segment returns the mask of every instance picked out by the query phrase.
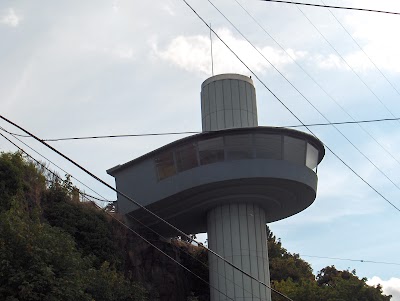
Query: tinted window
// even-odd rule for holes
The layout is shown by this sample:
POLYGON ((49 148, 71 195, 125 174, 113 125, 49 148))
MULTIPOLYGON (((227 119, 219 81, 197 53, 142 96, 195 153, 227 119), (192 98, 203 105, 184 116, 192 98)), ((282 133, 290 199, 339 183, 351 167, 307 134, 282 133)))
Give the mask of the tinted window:
POLYGON ((305 165, 306 141, 298 139, 287 136, 285 136, 284 139, 284 160, 290 161, 296 163, 305 165))
POLYGON ((167 152, 169 153, 160 154, 156 159, 155 157, 156 170, 157 168, 158 179, 161 180, 176 174, 176 171, 174 162, 173 153, 171 152, 167 152))
POLYGON ((254 157, 253 154, 252 137, 249 133, 249 135, 241 135, 229 136, 225 136, 225 146, 227 157, 228 160, 232 160, 249 159, 254 157))
POLYGON ((224 159, 223 139, 224 138, 220 137, 219 138, 215 138, 201 141, 198 142, 199 156, 201 165, 204 165, 217 162, 223 161, 224 159))
POLYGON ((184 171, 195 167, 198 166, 197 154, 195 144, 191 144, 178 148, 175 152, 177 167, 178 171, 184 171))
POLYGON ((270 159, 275 159, 279 160, 282 159, 282 136, 278 135, 256 134, 255 137, 255 144, 256 156, 257 158, 270 159))
POLYGON ((318 155, 319 155, 318 151, 315 147, 310 144, 307 144, 306 164, 306 166, 312 169, 316 168, 318 164, 318 155))

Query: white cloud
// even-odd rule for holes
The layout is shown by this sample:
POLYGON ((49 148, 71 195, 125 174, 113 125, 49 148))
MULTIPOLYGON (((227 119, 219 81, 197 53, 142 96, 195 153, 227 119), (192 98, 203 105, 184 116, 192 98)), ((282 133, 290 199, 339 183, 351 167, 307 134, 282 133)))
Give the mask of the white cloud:
POLYGON ((0 23, 4 24, 11 27, 15 27, 18 26, 21 20, 21 17, 16 14, 14 10, 15 9, 9 8, 0 18, 0 23))
POLYGON ((368 285, 376 286, 379 284, 381 285, 383 290, 384 294, 393 296, 391 300, 392 301, 400 301, 400 278, 392 278, 389 280, 385 281, 376 276, 375 276, 370 279, 367 282, 368 285))
POLYGON ((327 70, 334 69, 348 69, 348 67, 344 62, 338 55, 330 54, 326 56, 322 55, 317 55, 315 58, 316 63, 319 68, 327 70))
POLYGON ((160 7, 164 10, 171 16, 175 16, 176 15, 175 10, 171 7, 172 6, 166 3, 165 3, 160 7))
MULTIPOLYGON (((170 41, 167 46, 160 49, 157 41, 153 42, 153 51, 156 57, 174 64, 187 71, 207 74, 211 74, 210 40, 207 35, 196 35, 194 36, 179 36, 170 41)), ((264 72, 272 66, 244 39, 238 38, 228 29, 221 29, 216 32, 237 54, 253 71, 260 73, 264 72)), ((240 63, 236 57, 218 40, 214 36, 213 48, 214 66, 215 70, 220 70, 223 72, 234 72, 248 74, 248 69, 240 63)), ((265 46, 261 47, 257 46, 258 51, 262 53, 274 66, 280 69, 287 65, 292 63, 292 59, 283 51, 269 46, 265 46)), ((304 58, 308 53, 304 51, 296 51, 292 49, 287 49, 294 60, 304 58)))
MULTIPOLYGON (((400 72, 400 60, 398 54, 398 50, 400 47, 400 41, 395 38, 398 34, 399 21, 398 18, 389 18, 388 16, 381 14, 372 14, 367 22, 365 16, 361 14, 351 14, 346 17, 344 24, 363 49, 379 68, 382 68, 394 72, 400 72)), ((374 68, 372 64, 369 62, 364 53, 359 51, 350 55, 351 63, 354 63, 356 67, 359 66, 360 60, 364 61, 364 64, 370 68, 374 68)), ((387 7, 387 10, 398 11, 398 4, 393 2, 392 7, 387 7)))

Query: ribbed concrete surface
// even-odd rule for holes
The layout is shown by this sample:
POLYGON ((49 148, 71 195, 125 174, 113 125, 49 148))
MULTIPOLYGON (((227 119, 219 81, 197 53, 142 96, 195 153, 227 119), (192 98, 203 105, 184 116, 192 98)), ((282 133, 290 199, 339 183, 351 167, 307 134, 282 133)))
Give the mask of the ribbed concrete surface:
MULTIPOLYGON (((233 204, 223 205, 210 210, 207 216, 208 247, 213 250, 241 269, 263 282, 268 284, 270 283, 266 236, 265 211, 256 205, 246 203, 241 204, 233 204)), ((248 301, 271 301, 271 292, 256 281, 247 276, 225 263, 214 255, 210 254, 209 258, 211 301, 231 300, 248 301)))
POLYGON ((203 132, 208 131, 212 131, 232 128, 253 127, 258 126, 256 98, 255 89, 252 83, 252 80, 247 77, 240 75, 235 75, 227 74, 213 77, 207 80, 202 86, 201 96, 202 124, 203 132))

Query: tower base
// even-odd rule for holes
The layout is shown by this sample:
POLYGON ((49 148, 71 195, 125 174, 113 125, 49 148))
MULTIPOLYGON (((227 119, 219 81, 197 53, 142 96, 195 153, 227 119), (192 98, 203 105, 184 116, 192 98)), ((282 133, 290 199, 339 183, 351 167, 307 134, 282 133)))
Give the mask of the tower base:
MULTIPOLYGON (((208 247, 244 271, 263 282, 269 285, 270 281, 267 245, 265 215, 265 211, 257 205, 249 203, 233 203, 225 205, 219 206, 209 211, 207 217, 208 247)), ((271 301, 271 294, 270 290, 256 281, 245 275, 209 252, 210 290, 210 301, 232 300, 249 301, 271 301)))

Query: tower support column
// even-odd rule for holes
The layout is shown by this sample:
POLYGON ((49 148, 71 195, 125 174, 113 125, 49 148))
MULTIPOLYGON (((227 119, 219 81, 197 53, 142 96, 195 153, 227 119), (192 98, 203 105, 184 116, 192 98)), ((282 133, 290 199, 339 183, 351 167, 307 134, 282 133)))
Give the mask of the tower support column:
MULTIPOLYGON (((270 285, 266 231, 266 224, 265 211, 257 205, 249 203, 231 203, 216 207, 210 210, 207 215, 208 247, 247 273, 266 284, 270 285)), ((271 301, 271 291, 256 281, 245 275, 209 252, 210 290, 210 301, 232 300, 245 301, 271 301)))

